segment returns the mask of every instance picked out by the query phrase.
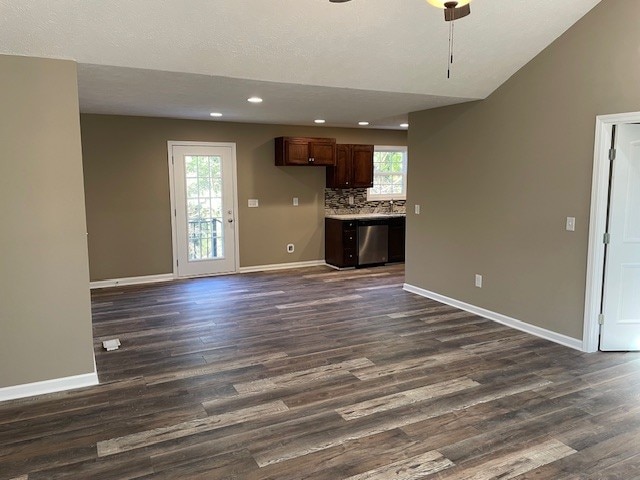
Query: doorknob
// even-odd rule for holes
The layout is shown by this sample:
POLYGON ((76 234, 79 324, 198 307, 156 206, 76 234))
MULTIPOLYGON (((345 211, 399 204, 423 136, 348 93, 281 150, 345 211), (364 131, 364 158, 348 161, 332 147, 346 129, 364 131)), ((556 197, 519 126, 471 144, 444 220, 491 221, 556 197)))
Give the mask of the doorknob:
POLYGON ((234 222, 233 221, 233 218, 229 218, 228 221, 230 223, 234 222))

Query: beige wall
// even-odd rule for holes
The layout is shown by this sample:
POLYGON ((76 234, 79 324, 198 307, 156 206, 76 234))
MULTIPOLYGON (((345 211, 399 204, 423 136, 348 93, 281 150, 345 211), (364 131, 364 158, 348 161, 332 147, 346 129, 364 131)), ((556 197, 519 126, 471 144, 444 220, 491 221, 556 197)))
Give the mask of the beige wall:
POLYGON ((96 280, 168 273, 172 271, 172 259, 167 141, 236 142, 237 149, 240 265, 249 266, 324 259, 324 240, 323 235, 325 167, 275 167, 273 138, 280 136, 316 136, 337 138, 338 142, 406 145, 406 132, 359 129, 343 129, 274 125, 241 124, 237 123, 94 115, 83 115, 81 119, 91 279, 96 280), (248 209, 248 198, 259 198, 260 207, 248 209), (295 243, 295 254, 286 253, 286 243, 295 243), (299 197, 300 207, 292 207, 293 196, 299 197))
POLYGON ((408 210, 421 203, 422 215, 408 218, 407 283, 469 303, 578 339, 582 338, 591 179, 596 115, 640 110, 640 2, 636 0, 605 0, 484 101, 416 113, 410 115, 408 210), (565 217, 576 216, 576 233, 565 232, 565 217), (484 274, 484 288, 474 288, 475 273, 484 274))
POLYGON ((0 144, 2 148, 0 163, 0 236, 2 251, 0 257, 0 387, 4 387, 94 372, 88 270, 76 69, 74 62, 21 57, 0 56, 0 144))

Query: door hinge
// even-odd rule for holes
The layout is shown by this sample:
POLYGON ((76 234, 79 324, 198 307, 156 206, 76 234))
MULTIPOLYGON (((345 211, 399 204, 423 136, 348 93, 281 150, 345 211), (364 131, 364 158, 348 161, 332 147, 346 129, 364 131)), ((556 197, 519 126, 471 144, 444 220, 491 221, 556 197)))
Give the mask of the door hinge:
POLYGON ((609 159, 610 161, 614 161, 616 157, 616 150, 615 148, 611 148, 609 151, 609 159))
POLYGON ((604 325, 604 314, 599 314, 598 319, 599 326, 600 325, 604 325))
POLYGON ((610 243, 610 235, 609 233, 605 233, 603 236, 603 242, 606 246, 607 245, 610 243))
POLYGON ((176 260, 176 265, 178 268, 179 264, 179 260, 176 260))
POLYGON ((174 209, 174 217, 177 217, 177 209, 174 209))
POLYGON ((171 157, 172 161, 172 165, 174 165, 174 156, 171 157))

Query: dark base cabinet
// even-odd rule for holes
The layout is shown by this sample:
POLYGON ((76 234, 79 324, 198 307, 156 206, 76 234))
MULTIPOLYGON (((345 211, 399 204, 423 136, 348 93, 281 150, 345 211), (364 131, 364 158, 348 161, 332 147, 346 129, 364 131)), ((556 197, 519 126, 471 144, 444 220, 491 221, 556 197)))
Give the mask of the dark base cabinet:
MULTIPOLYGON (((339 268, 358 267, 358 220, 343 220, 332 218, 325 218, 325 259, 326 263, 339 268)), ((392 217, 384 220, 388 227, 388 255, 387 263, 405 262, 405 229, 406 221, 405 217, 392 217)))
POLYGON ((405 238, 406 218, 402 217, 393 217, 389 219, 389 234, 388 247, 389 251, 388 260, 390 263, 399 262, 405 262, 405 238))
POLYGON ((355 267, 357 263, 357 222, 354 220, 342 220, 327 218, 325 220, 325 260, 327 263, 340 268, 355 267))

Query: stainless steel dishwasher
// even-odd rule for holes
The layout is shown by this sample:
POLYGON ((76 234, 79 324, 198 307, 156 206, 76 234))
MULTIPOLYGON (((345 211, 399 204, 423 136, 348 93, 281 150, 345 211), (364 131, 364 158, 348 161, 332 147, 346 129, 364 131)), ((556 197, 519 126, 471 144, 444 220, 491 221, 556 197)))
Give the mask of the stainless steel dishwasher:
POLYGON ((357 265, 362 266, 376 264, 382 264, 388 262, 388 221, 385 219, 373 219, 369 220, 358 220, 358 260, 357 265))

